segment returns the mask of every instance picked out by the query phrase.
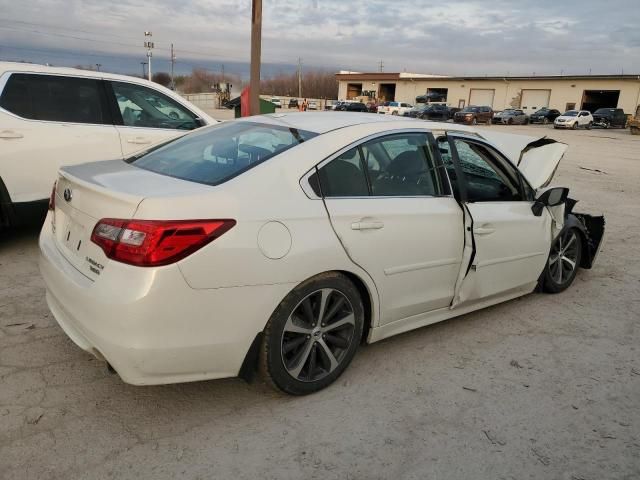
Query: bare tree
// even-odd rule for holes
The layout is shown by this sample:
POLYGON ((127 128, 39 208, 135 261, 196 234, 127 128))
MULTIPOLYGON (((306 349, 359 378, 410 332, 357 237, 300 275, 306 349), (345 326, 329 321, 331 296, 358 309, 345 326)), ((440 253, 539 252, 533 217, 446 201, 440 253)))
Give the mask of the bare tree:
MULTIPOLYGON (((303 97, 314 98, 336 98, 338 91, 338 83, 333 72, 317 70, 312 70, 303 73, 302 80, 302 91, 303 97)), ((270 78, 261 80, 261 93, 268 95, 297 96, 298 90, 298 78, 296 73, 287 74, 281 73, 270 78)))

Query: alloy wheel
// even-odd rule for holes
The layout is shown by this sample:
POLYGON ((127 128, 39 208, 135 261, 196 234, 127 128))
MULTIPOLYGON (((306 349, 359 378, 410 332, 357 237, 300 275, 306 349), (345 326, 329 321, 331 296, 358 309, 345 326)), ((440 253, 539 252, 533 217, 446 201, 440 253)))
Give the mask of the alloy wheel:
POLYGON ((324 288, 307 295, 293 310, 286 322, 281 339, 281 357, 286 370, 297 381, 312 382, 323 378, 335 370, 343 360, 354 339, 355 321, 354 309, 346 296, 338 290, 330 288, 324 288))
POLYGON ((574 229, 570 229, 560 235, 552 247, 548 262, 549 262, 549 272, 553 281, 560 285, 567 282, 571 277, 573 273, 577 268, 578 257, 579 253, 578 239, 574 229))

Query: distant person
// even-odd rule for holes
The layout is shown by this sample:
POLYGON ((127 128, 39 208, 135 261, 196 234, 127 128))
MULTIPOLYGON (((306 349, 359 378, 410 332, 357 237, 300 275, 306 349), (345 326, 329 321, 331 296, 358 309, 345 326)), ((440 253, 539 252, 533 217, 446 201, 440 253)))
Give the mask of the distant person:
POLYGON ((306 98, 305 98, 302 103, 302 111, 307 111, 308 107, 308 102, 306 98))

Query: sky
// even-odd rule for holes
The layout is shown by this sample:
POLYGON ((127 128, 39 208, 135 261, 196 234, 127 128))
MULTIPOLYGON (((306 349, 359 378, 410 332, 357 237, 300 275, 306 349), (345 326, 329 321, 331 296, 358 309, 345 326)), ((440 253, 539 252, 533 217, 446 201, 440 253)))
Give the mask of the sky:
MULTIPOLYGON (((458 75, 603 74, 640 73, 640 0, 528 0, 263 0, 263 76, 294 70, 300 56, 305 69, 379 71, 381 61, 384 71, 458 75)), ((0 0, 0 60, 20 60, 69 66, 102 64, 102 69, 122 73, 138 73, 145 58, 143 31, 151 30, 154 42, 153 71, 169 71, 169 46, 175 44, 177 73, 186 73, 196 66, 219 71, 223 63, 227 72, 247 75, 250 46, 251 0, 0 0)))

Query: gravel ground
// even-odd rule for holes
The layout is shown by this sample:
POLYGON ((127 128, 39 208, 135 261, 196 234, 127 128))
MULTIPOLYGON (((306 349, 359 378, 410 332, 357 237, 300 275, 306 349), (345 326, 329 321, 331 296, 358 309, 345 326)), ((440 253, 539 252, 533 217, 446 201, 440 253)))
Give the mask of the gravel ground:
POLYGON ((553 183, 569 186, 580 201, 575 210, 607 215, 607 241, 595 269, 580 272, 572 288, 559 295, 536 294, 361 348, 352 365, 333 387, 311 396, 296 399, 275 393, 259 382, 249 385, 238 379, 155 387, 134 387, 125 384, 102 364, 76 347, 62 332, 47 309, 37 266, 37 230, 16 232, 0 238, 0 479, 202 478, 269 479, 586 479, 640 479, 640 325, 640 138, 621 130, 557 131, 547 127, 493 127, 515 132, 546 133, 571 145, 553 183))

